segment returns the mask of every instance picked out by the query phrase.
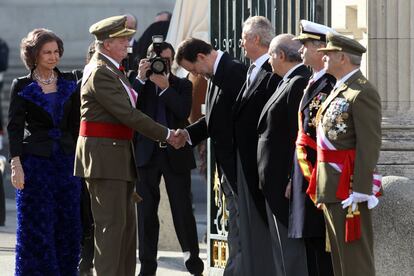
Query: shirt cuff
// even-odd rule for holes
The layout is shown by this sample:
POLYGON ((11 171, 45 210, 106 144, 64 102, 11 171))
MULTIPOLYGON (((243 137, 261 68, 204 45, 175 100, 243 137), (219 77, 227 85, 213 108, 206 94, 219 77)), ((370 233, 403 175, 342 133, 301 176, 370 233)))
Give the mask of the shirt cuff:
POLYGON ((167 135, 166 140, 168 140, 170 136, 172 131, 169 129, 167 129, 168 131, 167 135))
POLYGON ((158 96, 160 96, 170 87, 168 87, 163 90, 159 92, 158 96))
POLYGON ((138 76, 136 78, 140 83, 144 85, 146 82, 145 80, 141 80, 138 76))
POLYGON ((186 140, 188 144, 192 146, 192 142, 188 131, 185 129, 184 130, 186 134, 186 140))

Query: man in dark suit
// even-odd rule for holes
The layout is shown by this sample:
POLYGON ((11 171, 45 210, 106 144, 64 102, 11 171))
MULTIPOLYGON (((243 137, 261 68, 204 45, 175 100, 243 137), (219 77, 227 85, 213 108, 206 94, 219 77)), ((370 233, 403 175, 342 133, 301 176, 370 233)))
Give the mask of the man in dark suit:
POLYGON ((141 59, 146 57, 148 47, 149 47, 152 42, 152 36, 157 35, 162 35, 165 41, 166 38, 170 22, 169 20, 167 21, 162 20, 164 21, 158 21, 153 23, 149 26, 147 28, 138 40, 136 45, 134 51, 137 55, 136 59, 137 63, 138 64, 141 59))
POLYGON ((77 142, 74 175, 85 178, 91 197, 91 207, 95 224, 95 257, 94 262, 97 275, 114 276, 122 275, 129 276, 135 275, 136 259, 136 215, 133 197, 134 185, 137 176, 134 161, 134 152, 132 143, 133 131, 138 131, 154 140, 173 143, 174 137, 171 130, 155 122, 150 118, 135 108, 136 99, 137 95, 125 75, 119 69, 120 62, 126 57, 129 39, 136 31, 125 27, 126 16, 114 16, 102 20, 92 25, 89 30, 96 38, 96 51, 91 60, 85 67, 83 74, 81 93, 81 125, 77 142))
MULTIPOLYGON (((155 275, 157 266, 157 252, 159 229, 159 223, 157 211, 160 199, 159 185, 161 176, 163 176, 171 208, 176 233, 185 257, 185 264, 190 274, 201 275, 203 271, 203 261, 198 257, 199 252, 197 232, 195 220, 192 210, 191 195, 191 169, 196 168, 192 148, 188 145, 177 150, 165 143, 152 141, 139 133, 136 137, 135 149, 137 153, 136 164, 140 178, 137 182, 136 190, 144 200, 137 205, 138 217, 139 257, 141 264, 141 271, 139 275, 155 275)), ((172 129, 185 128, 188 124, 187 119, 191 111, 192 95, 192 85, 190 81, 176 77, 169 70, 163 74, 155 74, 147 75, 150 65, 149 59, 142 59, 139 66, 137 79, 133 85, 138 94, 137 108, 159 123, 172 129)), ((160 56, 172 64, 175 52, 171 44, 163 42, 159 46, 160 56)), ((149 55, 155 53, 152 44, 148 50, 149 55)))
POLYGON ((275 92, 264 106, 259 119, 257 128, 259 137, 257 155, 259 178, 259 182, 268 204, 268 213, 269 225, 273 240, 275 263, 283 263, 285 275, 307 275, 306 256, 303 240, 288 239, 288 224, 289 202, 285 194, 291 176, 293 157, 297 132, 297 115, 299 104, 311 73, 301 62, 301 58, 298 52, 302 44, 298 41, 292 40, 294 36, 289 34, 280 34, 273 39, 269 48, 270 62, 273 72, 284 77, 275 92))
POLYGON ((324 101, 330 93, 336 81, 334 77, 326 72, 322 58, 324 54, 316 50, 326 46, 326 34, 333 30, 329 27, 305 20, 301 20, 300 25, 301 32, 295 39, 299 40, 302 44, 300 52, 304 64, 310 66, 313 71, 313 75, 310 79, 301 102, 299 112, 299 127, 298 136, 296 142, 296 151, 294 155, 293 172, 291 184, 289 220, 289 238, 295 238, 304 239, 306 249, 308 272, 310 276, 328 276, 333 275, 331 256, 325 249, 326 234, 325 223, 322 210, 318 209, 306 192, 316 159, 316 114, 324 101))
POLYGON ((263 107, 275 90, 282 77, 272 73, 271 67, 268 62, 269 58, 268 51, 269 45, 274 35, 274 30, 269 20, 262 16, 255 16, 247 19, 243 24, 242 39, 241 45, 244 50, 245 56, 251 60, 245 83, 238 96, 234 108, 234 141, 237 157, 237 175, 240 239, 243 268, 238 275, 274 275, 278 271, 273 261, 270 232, 267 224, 266 203, 263 194, 259 188, 259 183, 256 158, 258 137, 256 132, 258 120, 263 107))
POLYGON ((210 80, 210 88, 207 95, 206 104, 206 115, 185 129, 178 131, 182 139, 182 146, 187 141, 193 145, 196 145, 210 136, 212 142, 216 160, 218 165, 221 187, 226 197, 226 201, 229 214, 229 227, 227 239, 228 239, 229 253, 224 275, 238 275, 241 266, 240 259, 240 253, 238 233, 237 208, 236 160, 233 144, 233 132, 232 109, 238 94, 246 78, 246 67, 241 63, 232 59, 228 53, 213 49, 211 45, 199 39, 190 38, 182 42, 177 49, 176 62, 188 71, 196 75, 201 75, 210 80))

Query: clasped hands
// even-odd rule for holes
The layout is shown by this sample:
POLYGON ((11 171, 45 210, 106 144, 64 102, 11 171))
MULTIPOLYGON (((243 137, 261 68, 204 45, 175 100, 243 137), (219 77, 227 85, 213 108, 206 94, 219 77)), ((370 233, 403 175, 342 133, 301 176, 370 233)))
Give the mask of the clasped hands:
POLYGON ((189 135, 187 131, 182 129, 179 129, 175 130, 170 130, 170 134, 168 139, 167 140, 168 143, 176 149, 179 149, 185 146, 186 142, 189 141, 189 135))

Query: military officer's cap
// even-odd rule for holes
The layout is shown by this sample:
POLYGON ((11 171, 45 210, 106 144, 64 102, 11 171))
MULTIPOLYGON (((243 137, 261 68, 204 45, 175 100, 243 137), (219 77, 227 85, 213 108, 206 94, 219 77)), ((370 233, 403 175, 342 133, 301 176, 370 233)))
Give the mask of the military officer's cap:
POLYGON ((324 52, 331 51, 341 51, 360 56, 362 56, 362 54, 366 52, 366 48, 360 44, 360 43, 355 40, 339 34, 329 33, 328 32, 327 39, 327 45, 325 48, 321 48, 316 51, 320 51, 324 52))
POLYGON ((296 37, 295 36, 294 40, 299 40, 302 42, 306 40, 313 40, 326 42, 326 36, 328 32, 330 32, 335 33, 335 32, 332 28, 316 23, 306 20, 300 20, 299 26, 300 30, 300 34, 296 37))
POLYGON ((113 16, 102 20, 90 26, 89 31, 91 34, 95 35, 96 39, 100 41, 110 38, 129 36, 133 35, 137 30, 127 28, 126 22, 127 20, 126 16, 121 15, 119 16, 113 16))

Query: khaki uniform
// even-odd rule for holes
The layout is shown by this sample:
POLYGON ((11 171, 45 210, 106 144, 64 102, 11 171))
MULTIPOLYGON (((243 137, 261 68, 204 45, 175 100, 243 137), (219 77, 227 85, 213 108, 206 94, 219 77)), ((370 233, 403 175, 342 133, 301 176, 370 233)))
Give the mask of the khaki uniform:
MULTIPOLYGON (((352 187, 354 192, 372 195, 372 188, 373 174, 379 155, 381 143, 381 105, 379 95, 375 89, 358 70, 343 84, 339 88, 335 89, 323 104, 319 115, 321 119, 319 124, 318 135, 318 147, 321 139, 332 146, 337 150, 354 149, 356 153, 354 166, 352 187)), ((346 275, 375 275, 373 248, 373 235, 370 211, 367 208, 366 202, 358 204, 361 215, 361 229, 362 235, 361 239, 345 244, 345 226, 346 208, 344 211, 336 194, 340 177, 340 173, 331 163, 319 162, 318 165, 316 199, 318 203, 324 203, 324 213, 331 245, 335 276, 346 275)))
MULTIPOLYGON (((75 170, 75 175, 85 178, 91 197, 91 206, 95 224, 95 267, 98 276, 135 275, 136 259, 136 220, 135 205, 133 200, 134 182, 137 176, 135 167, 133 146, 131 140, 97 137, 87 137, 79 136, 76 149, 75 170)), ((155 140, 165 141, 167 134, 166 128, 154 122, 148 117, 137 109, 133 108, 124 84, 131 86, 121 71, 111 62, 100 53, 95 53, 89 65, 96 64, 89 75, 84 75, 86 79, 81 89, 81 121, 108 123, 127 126, 155 140)))

